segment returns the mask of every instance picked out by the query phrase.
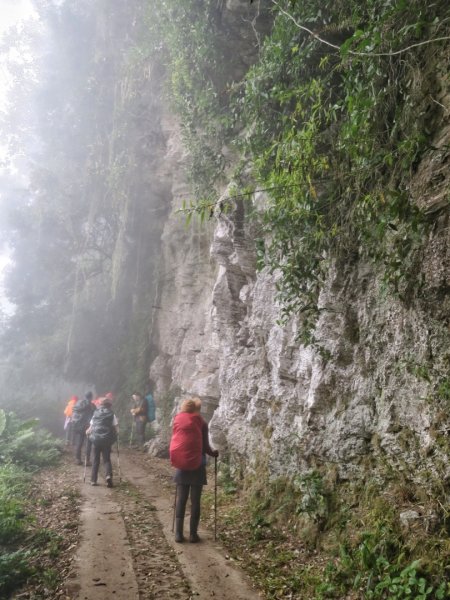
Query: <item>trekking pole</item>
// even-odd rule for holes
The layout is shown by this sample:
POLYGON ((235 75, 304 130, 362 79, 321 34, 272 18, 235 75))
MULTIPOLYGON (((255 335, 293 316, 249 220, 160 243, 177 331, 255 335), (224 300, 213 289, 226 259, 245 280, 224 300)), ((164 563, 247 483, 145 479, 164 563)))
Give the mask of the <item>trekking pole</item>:
POLYGON ((214 460, 214 539, 216 542, 217 538, 217 458, 215 455, 214 460))
POLYGON ((84 484, 86 480, 87 464, 87 453, 85 453, 84 468, 83 482, 84 484))
POLYGON ((121 475, 120 460, 119 445, 119 441, 117 438, 117 459, 118 467, 119 483, 121 483, 121 475))
POLYGON ((173 511, 172 530, 173 533, 174 531, 175 525, 176 511, 177 493, 177 484, 175 484, 175 493, 173 511))
POLYGON ((130 439, 129 443, 129 447, 131 448, 133 440, 133 434, 134 432, 135 422, 133 418, 131 429, 130 439))

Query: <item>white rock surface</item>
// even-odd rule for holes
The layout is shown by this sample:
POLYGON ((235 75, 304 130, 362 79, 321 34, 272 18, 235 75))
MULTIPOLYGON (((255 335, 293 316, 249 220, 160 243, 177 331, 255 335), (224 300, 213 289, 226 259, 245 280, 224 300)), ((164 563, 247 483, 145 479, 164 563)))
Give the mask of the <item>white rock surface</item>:
MULTIPOLYGON (((240 203, 228 215, 219 215, 202 226, 194 221, 188 228, 177 211, 190 194, 186 181, 185 160, 177 124, 167 119, 165 132, 168 137, 166 161, 172 180, 172 212, 164 228, 160 281, 160 295, 153 333, 159 352, 149 371, 161 396, 176 388, 181 390, 177 397, 197 395, 203 399, 213 444, 230 455, 233 464, 251 468, 266 464, 271 476, 296 472, 319 465, 336 465, 342 478, 372 469, 373 461, 383 470, 406 470, 413 476, 426 472, 450 476, 448 457, 436 442, 437 435, 450 429, 448 415, 435 399, 439 382, 448 370, 449 349, 442 346, 448 338, 448 295, 442 295, 450 285, 448 215, 440 221, 426 245, 420 269, 431 301, 400 300, 386 293, 369 265, 359 261, 343 266, 332 265, 320 299, 321 311, 315 334, 326 354, 326 359, 317 349, 302 346, 297 339, 300 323, 294 319, 285 327, 278 326, 279 310, 276 300, 275 276, 264 270, 257 273, 254 246, 255 235, 240 203)), ((429 164, 418 170, 423 180, 411 183, 411 190, 418 196, 435 170, 442 171, 442 165, 429 164)), ((441 204, 443 194, 437 189, 432 197, 441 204)))

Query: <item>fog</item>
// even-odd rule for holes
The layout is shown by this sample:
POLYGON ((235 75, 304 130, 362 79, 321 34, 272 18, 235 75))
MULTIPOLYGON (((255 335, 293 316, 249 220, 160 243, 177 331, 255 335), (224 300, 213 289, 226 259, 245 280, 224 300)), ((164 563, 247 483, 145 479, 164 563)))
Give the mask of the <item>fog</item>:
POLYGON ((142 181, 150 158, 137 154, 135 139, 140 132, 130 128, 130 116, 142 101, 134 55, 139 39, 145 3, 118 0, 112 7, 110 2, 85 0, 23 0, 19 2, 2 1, 0 8, 0 306, 1 314, 0 377, 1 387, 0 406, 26 417, 37 417, 52 430, 62 427, 64 407, 72 394, 82 397, 88 389, 98 394, 113 390, 119 402, 129 396, 130 377, 137 387, 147 384, 148 349, 141 358, 142 348, 148 346, 148 334, 136 338, 137 319, 144 319, 140 301, 152 294, 156 232, 155 202, 136 182, 142 181), (135 90, 129 97, 118 98, 117 91, 126 77, 135 90), (141 269, 145 269, 150 278, 139 278, 137 252, 141 269))

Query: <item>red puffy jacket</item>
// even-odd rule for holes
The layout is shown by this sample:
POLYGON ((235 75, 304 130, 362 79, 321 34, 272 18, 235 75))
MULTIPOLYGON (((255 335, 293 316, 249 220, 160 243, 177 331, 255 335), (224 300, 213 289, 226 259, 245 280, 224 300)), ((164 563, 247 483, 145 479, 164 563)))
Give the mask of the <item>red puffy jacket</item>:
POLYGON ((169 448, 171 464, 176 468, 183 470, 194 470, 200 467, 202 462, 202 434, 203 418, 197 413, 193 413, 181 412, 176 415, 173 422, 173 430, 169 448))

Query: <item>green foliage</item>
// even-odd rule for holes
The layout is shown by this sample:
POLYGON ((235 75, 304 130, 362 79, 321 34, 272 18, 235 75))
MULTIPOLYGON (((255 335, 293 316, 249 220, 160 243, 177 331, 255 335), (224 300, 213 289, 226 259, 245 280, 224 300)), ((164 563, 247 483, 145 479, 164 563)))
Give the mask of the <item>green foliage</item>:
POLYGON ((222 491, 227 495, 233 495, 238 491, 238 487, 237 483, 234 478, 231 471, 229 459, 222 457, 220 462, 219 479, 222 491))
POLYGON ((296 476, 292 482, 294 489, 300 493, 300 497, 297 504, 296 514, 306 514, 317 522, 322 522, 328 517, 329 503, 329 493, 326 489, 322 476, 316 470, 311 472, 296 476))
MULTIPOLYGON (((376 586, 373 595, 371 593, 368 598, 384 597, 386 591, 393 600, 413 597, 417 600, 425 600, 433 594, 433 587, 427 584, 426 579, 418 574, 418 569, 420 565, 420 561, 415 561, 402 570, 396 576, 388 572, 384 574, 381 580, 376 586)), ((385 567, 389 566, 385 564, 385 567)))
POLYGON ((24 523, 23 519, 24 515, 23 510, 23 504, 18 500, 3 497, 1 506, 0 507, 0 543, 2 544, 14 542, 24 531, 24 523))
POLYGON ((19 496, 23 495, 24 490, 29 480, 30 476, 29 472, 25 471, 23 467, 15 465, 9 462, 8 464, 2 464, 1 468, 0 489, 0 493, 3 497, 8 494, 19 496))
MULTIPOLYGON (((7 413, 0 409, 0 542, 2 548, 0 555, 0 594, 4 597, 8 593, 20 586, 35 570, 30 566, 30 561, 34 555, 32 550, 24 551, 22 547, 27 542, 26 547, 30 548, 30 540, 27 536, 30 518, 27 512, 26 494, 29 488, 30 472, 42 467, 54 464, 60 456, 60 442, 45 432, 37 429, 37 420, 21 421, 12 413, 7 413)), ((46 541, 50 556, 58 554, 58 539, 51 538, 41 530, 40 534, 36 535, 32 545, 36 548, 46 541)))
POLYGON ((420 561, 416 560, 402 568, 401 563, 404 559, 403 555, 399 554, 389 560, 385 554, 385 541, 381 534, 376 544, 372 535, 363 534, 363 540, 356 549, 350 550, 342 545, 340 549, 339 559, 337 563, 328 563, 325 580, 318 588, 318 598, 324 598, 335 597, 349 586, 356 590, 364 589, 364 597, 371 600, 381 600, 385 598, 401 600, 411 598, 418 600, 425 600, 429 598, 442 599, 446 597, 447 589, 447 584, 443 582, 434 586, 421 574, 420 561))
POLYGON ((257 187, 272 188, 272 200, 263 216, 267 239, 265 251, 267 264, 281 275, 279 290, 285 317, 303 312, 305 342, 318 314, 318 293, 327 275, 331 260, 353 261, 358 255, 373 261, 393 291, 402 296, 413 288, 420 289, 420 281, 416 280, 416 260, 427 224, 424 216, 414 203, 409 191, 411 173, 428 146, 429 124, 424 121, 423 110, 436 111, 425 98, 428 87, 426 57, 423 50, 411 51, 399 61, 387 56, 377 56, 376 52, 393 52, 419 39, 432 37, 442 27, 438 15, 445 9, 443 2, 427 11, 421 2, 391 2, 373 1, 362 5, 356 2, 336 3, 325 8, 317 2, 279 2, 298 22, 323 31, 322 37, 330 38, 342 48, 338 56, 314 38, 306 34, 283 13, 278 14, 272 35, 266 40, 260 60, 248 74, 245 94, 241 100, 245 122, 254 124, 243 148, 254 157, 257 187), (418 80, 419 67, 423 72, 418 80))
POLYGON ((55 589, 60 582, 60 575, 57 570, 52 568, 48 568, 43 571, 42 576, 42 581, 45 586, 50 589, 55 589))
MULTIPOLYGON (((316 599, 354 597, 376 600, 414 598, 440 600, 447 597, 449 590, 445 575, 450 555, 450 547, 443 532, 435 537, 427 531, 425 523, 418 521, 416 529, 406 530, 401 526, 399 515, 406 500, 399 501, 402 491, 394 486, 387 488, 370 479, 359 485, 345 483, 330 485, 334 474, 312 470, 293 479, 281 478, 264 485, 260 479, 249 482, 250 486, 245 495, 239 494, 239 506, 233 507, 233 496, 221 497, 221 502, 228 504, 223 510, 225 525, 221 537, 239 561, 244 557, 247 567, 259 582, 268 598, 281 598, 288 597, 316 599)), ((409 500, 421 496, 421 491, 410 482, 409 500)), ((445 528, 445 510, 439 518, 445 528)), ((421 511, 427 512, 432 506, 421 506, 421 511)))
MULTIPOLYGON (((211 27, 216 37, 215 44, 201 40, 210 3, 197 4, 199 24, 196 28, 172 15, 167 45, 170 54, 182 57, 170 63, 177 109, 188 129, 204 121, 203 108, 209 108, 203 148, 214 138, 212 122, 224 132, 223 107, 227 103, 231 130, 245 127, 245 135, 235 136, 235 147, 241 152, 246 181, 250 162, 254 189, 267 190, 270 198, 259 214, 263 235, 257 239, 258 264, 277 274, 279 296, 282 306, 282 324, 293 315, 302 316, 301 341, 314 343, 313 330, 319 311, 318 296, 332 263, 347 265, 361 258, 372 263, 387 287, 405 301, 421 291, 422 281, 417 275, 417 264, 430 222, 411 196, 410 181, 421 158, 433 152, 429 141, 441 109, 429 96, 434 81, 432 71, 435 50, 428 52, 429 46, 414 45, 448 33, 447 8, 443 0, 428 7, 418 0, 374 0, 362 4, 354 0, 324 5, 316 0, 301 2, 280 0, 273 29, 264 41, 258 60, 246 75, 244 85, 229 86, 230 93, 204 101, 197 94, 218 89, 209 82, 205 56, 217 65, 216 53, 221 51, 220 35, 211 27), (303 30, 302 26, 318 32, 331 47, 303 30)), ((198 213, 203 220, 215 207, 214 196, 197 193, 197 201, 184 204, 186 214, 198 213)), ((197 169, 197 189, 215 182, 197 169)), ((192 4, 180 11, 193 10, 192 4)))
POLYGON ((270 534, 270 522, 264 518, 261 514, 255 514, 250 523, 251 538, 255 541, 258 541, 266 538, 267 535, 270 534))
POLYGON ((49 433, 41 429, 37 429, 38 423, 37 419, 22 422, 12 413, 6 413, 0 409, 1 418, 6 422, 3 431, 0 435, 0 458, 3 463, 13 463, 27 469, 31 469, 56 464, 61 455, 62 442, 56 439, 49 433))
POLYGON ((11 413, 7 414, 0 408, 0 420, 3 425, 0 437, 0 544, 6 544, 11 543, 20 538, 24 531, 26 523, 24 507, 24 493, 28 479, 27 471, 56 463, 60 456, 60 443, 46 432, 36 429, 37 424, 35 420, 22 422, 11 413))
POLYGON ((21 585, 33 571, 29 564, 29 559, 32 554, 28 551, 19 550, 14 552, 6 553, 0 553, 0 594, 7 594, 21 585))
POLYGON ((18 487, 14 488, 5 489, 4 484, 4 466, 0 470, 0 542, 2 549, 0 552, 0 594, 8 591, 20 585, 30 573, 31 569, 28 563, 28 559, 31 555, 31 552, 16 549, 16 545, 20 544, 24 537, 26 530, 27 519, 25 517, 23 498, 17 496, 18 487))
POLYGON ((27 474, 23 469, 12 464, 8 464, 0 467, 0 544, 6 545, 12 543, 20 538, 25 529, 26 522, 24 506, 24 495, 28 478, 27 474))
POLYGON ((220 177, 225 167, 222 146, 230 131, 231 122, 227 104, 226 75, 230 65, 230 55, 226 51, 216 18, 217 4, 214 0, 199 2, 192 0, 181 2, 174 0, 165 0, 157 2, 148 2, 148 36, 153 42, 150 52, 160 51, 169 71, 169 82, 168 97, 175 111, 180 115, 184 141, 189 151, 190 171, 190 179, 196 196, 210 202, 215 199, 214 185, 220 177))
POLYGON ((342 529, 338 513, 331 520, 342 530, 335 537, 337 544, 335 556, 325 569, 325 576, 318 590, 318 598, 335 598, 350 590, 363 591, 364 598, 380 600, 386 598, 438 598, 444 598, 446 593, 445 573, 448 550, 436 546, 430 535, 418 528, 410 532, 401 528, 398 514, 399 510, 395 503, 395 488, 382 492, 378 484, 370 483, 366 489, 365 496, 359 498, 359 502, 355 502, 355 491, 348 490, 352 499, 353 511, 349 512, 346 501, 343 497, 336 507, 337 513, 345 511, 345 523, 342 529))
POLYGON ((450 379, 448 378, 441 378, 441 381, 438 383, 437 396, 441 401, 444 401, 447 406, 450 406, 450 379))

